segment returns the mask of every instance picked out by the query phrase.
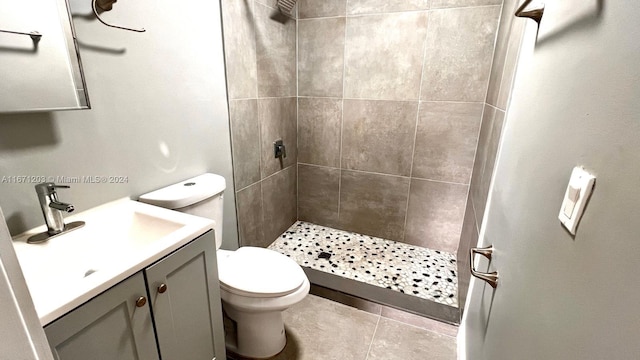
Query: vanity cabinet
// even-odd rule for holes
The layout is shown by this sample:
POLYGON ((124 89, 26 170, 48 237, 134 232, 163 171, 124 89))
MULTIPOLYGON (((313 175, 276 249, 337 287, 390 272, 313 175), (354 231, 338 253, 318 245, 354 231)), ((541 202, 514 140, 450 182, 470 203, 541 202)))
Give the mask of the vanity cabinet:
POLYGON ((198 360, 225 359, 224 337, 213 230, 200 237, 48 325, 45 329, 55 359, 70 360, 102 359, 106 360, 149 359, 173 359, 198 360))
POLYGON ((100 359, 125 359, 155 360, 159 358, 154 334, 150 308, 148 301, 141 305, 140 297, 147 298, 147 292, 143 273, 140 272, 131 277, 86 303, 75 310, 45 327, 45 332, 51 347, 55 359, 61 360, 100 359))

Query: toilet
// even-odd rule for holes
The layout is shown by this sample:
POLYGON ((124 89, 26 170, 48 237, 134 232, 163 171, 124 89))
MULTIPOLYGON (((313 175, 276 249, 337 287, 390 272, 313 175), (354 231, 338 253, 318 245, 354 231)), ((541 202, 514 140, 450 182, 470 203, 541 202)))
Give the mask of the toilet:
POLYGON ((303 300, 309 292, 310 284, 303 270, 295 261, 280 253, 268 249, 246 246, 234 251, 220 249, 222 241, 223 193, 226 187, 225 179, 221 176, 208 173, 184 181, 140 196, 139 201, 215 220, 215 235, 221 298, 224 312, 234 323, 233 334, 227 334, 227 347, 229 351, 244 357, 258 359, 271 357, 281 352, 286 343, 282 311, 303 300))

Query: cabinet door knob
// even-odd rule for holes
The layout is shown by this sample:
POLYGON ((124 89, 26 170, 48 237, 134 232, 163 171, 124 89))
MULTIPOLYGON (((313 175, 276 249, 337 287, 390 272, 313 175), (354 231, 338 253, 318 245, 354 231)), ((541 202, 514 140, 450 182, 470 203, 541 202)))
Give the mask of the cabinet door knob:
POLYGON ((163 283, 162 284, 158 286, 158 291, 159 293, 163 293, 166 292, 167 288, 167 285, 163 283))
POLYGON ((142 307, 146 304, 147 300, 146 297, 142 296, 136 300, 136 306, 138 307, 142 307))

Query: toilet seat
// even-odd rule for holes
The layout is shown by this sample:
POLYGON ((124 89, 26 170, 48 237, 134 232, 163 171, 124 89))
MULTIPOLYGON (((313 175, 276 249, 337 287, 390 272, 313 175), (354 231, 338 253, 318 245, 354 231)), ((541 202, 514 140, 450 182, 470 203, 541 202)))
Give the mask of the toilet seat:
POLYGON ((303 270, 296 262, 284 255, 272 250, 254 247, 242 247, 235 251, 226 253, 225 256, 218 256, 219 279, 221 288, 229 292, 237 295, 255 298, 270 298, 283 296, 293 293, 302 286, 306 277, 303 270))

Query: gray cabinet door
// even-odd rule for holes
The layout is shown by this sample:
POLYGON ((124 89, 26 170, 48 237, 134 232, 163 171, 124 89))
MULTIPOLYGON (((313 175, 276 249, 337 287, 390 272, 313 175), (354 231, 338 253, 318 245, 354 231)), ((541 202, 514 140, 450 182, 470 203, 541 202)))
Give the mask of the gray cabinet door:
POLYGON ((153 331, 153 326, 148 301, 141 307, 136 306, 137 299, 147 296, 143 273, 138 273, 98 296, 66 315, 45 327, 45 331, 55 359, 64 360, 130 360, 155 360, 159 358, 153 331))
POLYGON ((162 359, 202 360, 225 359, 224 338, 218 280, 215 243, 212 230, 186 246, 148 268, 146 272, 159 347, 162 359))

